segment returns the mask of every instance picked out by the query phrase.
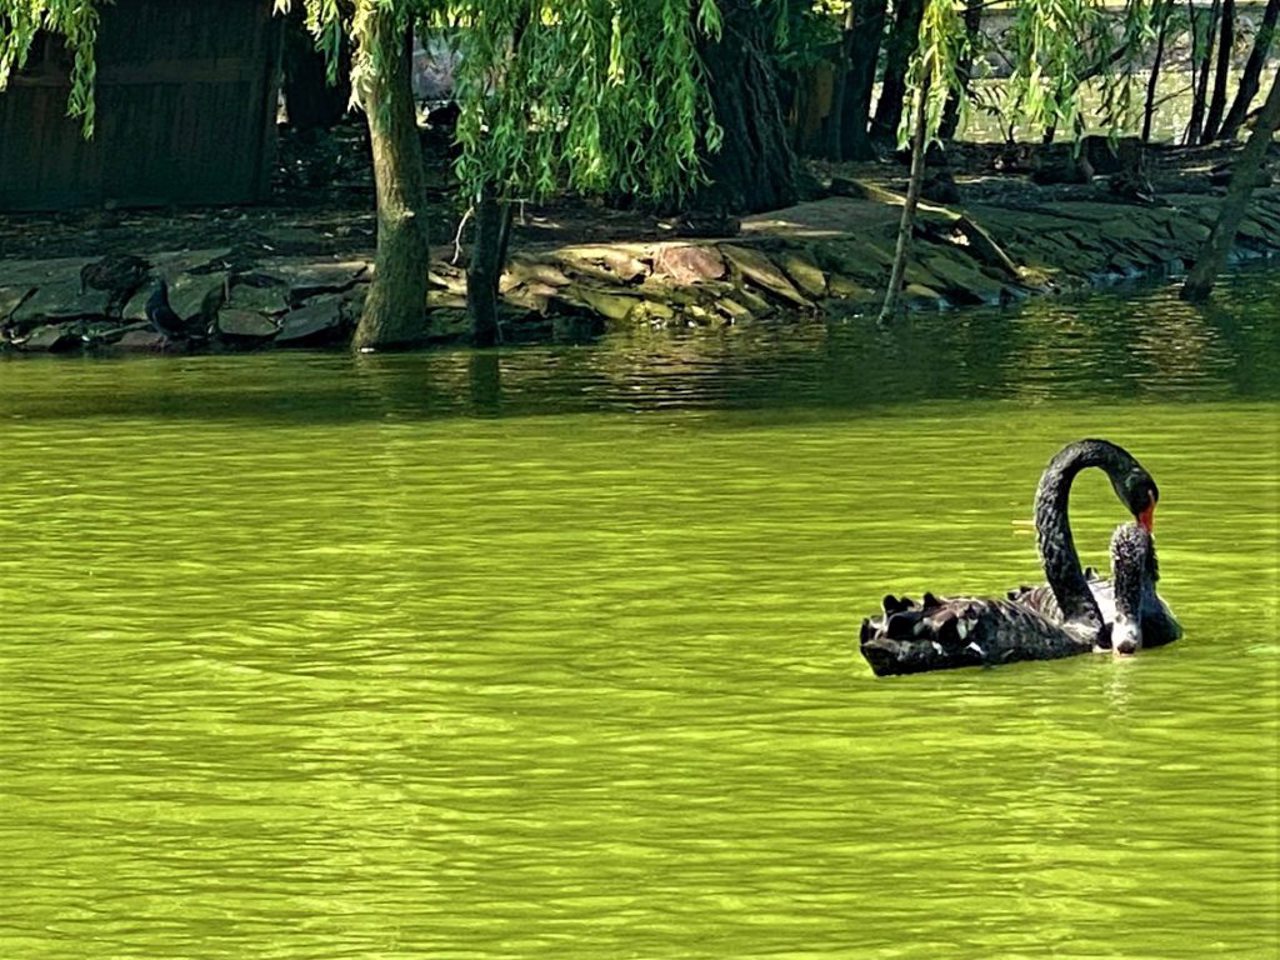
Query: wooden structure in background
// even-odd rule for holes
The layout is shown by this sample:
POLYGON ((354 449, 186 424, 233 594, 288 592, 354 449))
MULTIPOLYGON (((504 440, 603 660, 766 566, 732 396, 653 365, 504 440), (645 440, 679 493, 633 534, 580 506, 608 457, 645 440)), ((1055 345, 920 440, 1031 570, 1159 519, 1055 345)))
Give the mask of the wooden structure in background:
POLYGON ((266 198, 274 154, 281 30, 270 0, 118 0, 102 6, 97 49, 96 127, 92 140, 84 140, 80 120, 66 117, 70 58, 58 38, 39 37, 28 64, 0 96, 0 210, 50 210, 92 205, 145 206, 176 204, 233 204, 266 198))

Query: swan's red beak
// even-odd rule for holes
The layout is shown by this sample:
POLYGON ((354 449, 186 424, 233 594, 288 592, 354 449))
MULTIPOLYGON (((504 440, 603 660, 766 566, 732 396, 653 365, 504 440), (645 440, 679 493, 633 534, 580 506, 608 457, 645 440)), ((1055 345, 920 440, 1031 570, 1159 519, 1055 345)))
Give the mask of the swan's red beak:
POLYGON ((1148 506, 1137 515, 1137 521, 1148 533, 1152 532, 1154 512, 1156 505, 1155 497, 1151 494, 1148 506))

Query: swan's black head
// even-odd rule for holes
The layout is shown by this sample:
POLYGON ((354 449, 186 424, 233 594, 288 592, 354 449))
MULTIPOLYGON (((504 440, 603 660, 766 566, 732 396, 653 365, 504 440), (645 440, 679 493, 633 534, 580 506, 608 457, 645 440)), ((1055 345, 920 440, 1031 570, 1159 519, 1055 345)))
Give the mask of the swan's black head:
POLYGON ((1123 524, 1115 530, 1111 543, 1112 572, 1115 606, 1115 619, 1111 632, 1112 649, 1118 654, 1125 655, 1135 653, 1142 645, 1142 616, 1144 608, 1154 601, 1158 571, 1154 543, 1151 533, 1139 523, 1123 524))
POLYGON ((1127 507, 1137 522, 1148 532, 1152 531, 1154 511, 1159 498, 1158 488, 1152 476, 1135 458, 1122 448, 1106 441, 1085 441, 1097 445, 1100 449, 1102 465, 1107 472, 1117 496, 1127 507))

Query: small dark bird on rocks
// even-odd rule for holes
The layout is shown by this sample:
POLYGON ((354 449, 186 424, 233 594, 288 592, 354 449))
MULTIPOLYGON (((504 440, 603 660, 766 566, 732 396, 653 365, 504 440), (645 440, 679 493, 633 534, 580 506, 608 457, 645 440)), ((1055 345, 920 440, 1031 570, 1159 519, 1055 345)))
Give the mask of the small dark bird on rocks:
POLYGON ((173 309, 169 302, 167 282, 162 278, 157 278, 145 305, 145 313, 148 320, 156 331, 171 339, 200 339, 206 335, 206 331, 200 322, 193 323, 180 317, 173 309))
POLYGON ((142 258, 127 254, 112 254, 83 267, 80 273, 81 286, 80 290, 81 296, 89 289, 107 292, 110 296, 104 311, 108 317, 118 317, 131 296, 141 287, 150 274, 151 264, 142 258))

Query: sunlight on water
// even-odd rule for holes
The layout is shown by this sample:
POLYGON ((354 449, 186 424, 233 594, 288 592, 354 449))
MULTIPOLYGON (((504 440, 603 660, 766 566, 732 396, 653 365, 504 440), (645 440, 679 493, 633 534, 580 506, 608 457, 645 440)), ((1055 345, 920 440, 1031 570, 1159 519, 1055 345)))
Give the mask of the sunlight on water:
MULTIPOLYGON (((1165 292, 922 318, 895 332, 809 323, 488 354, 436 353, 356 359, 330 354, 124 362, 0 362, 0 429, 6 509, 0 516, 0 810, 0 956, 19 958, 497 958, 502 957, 1269 958, 1277 951, 1278 433, 1277 279, 1257 274, 1236 278, 1210 312, 1189 309, 1165 292), (1126 444, 1158 477, 1162 592, 1185 623, 1185 640, 1119 663, 1106 656, 876 681, 856 653, 857 625, 887 591, 996 591, 1038 578, 1028 513, 1039 469, 1063 441, 1095 433, 1126 444)), ((1103 477, 1082 475, 1072 509, 1086 562, 1100 563, 1119 510, 1103 477)))

